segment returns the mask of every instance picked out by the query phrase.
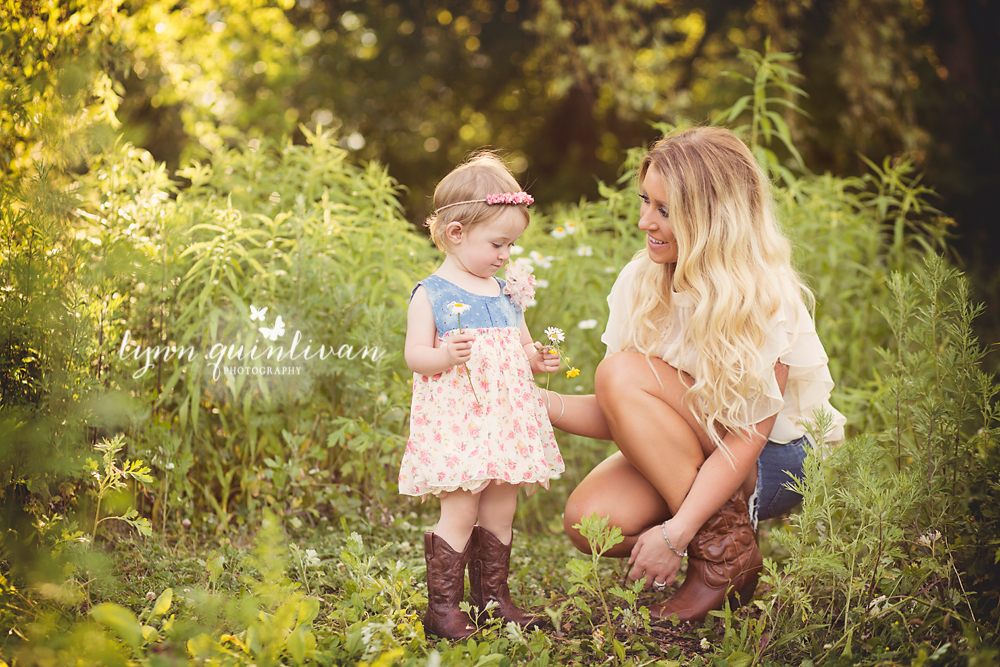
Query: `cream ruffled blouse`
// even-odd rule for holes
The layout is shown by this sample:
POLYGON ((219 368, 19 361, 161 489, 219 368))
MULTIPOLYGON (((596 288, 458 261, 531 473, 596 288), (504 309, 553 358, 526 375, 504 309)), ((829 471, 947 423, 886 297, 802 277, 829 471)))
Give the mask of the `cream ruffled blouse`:
MULTIPOLYGON (((779 360, 790 368, 784 395, 772 373, 765 373, 770 379, 765 396, 747 397, 747 407, 742 422, 751 426, 777 413, 777 417, 769 438, 772 442, 785 444, 806 435, 806 426, 818 411, 826 411, 833 417, 832 426, 826 438, 827 445, 843 441, 846 418, 831 405, 829 399, 834 384, 828 366, 828 358, 816 332, 812 318, 803 302, 799 299, 793 304, 785 303, 771 320, 768 334, 758 360, 761 376, 779 360)), ((632 287, 639 264, 632 260, 620 273, 607 299, 610 307, 608 325, 601 339, 607 347, 606 356, 621 351, 620 333, 632 303, 632 287)), ((692 350, 688 350, 684 360, 680 358, 681 333, 689 323, 694 305, 690 295, 674 292, 672 296, 675 320, 665 335, 663 345, 655 355, 674 367, 690 373, 694 367, 692 350)))

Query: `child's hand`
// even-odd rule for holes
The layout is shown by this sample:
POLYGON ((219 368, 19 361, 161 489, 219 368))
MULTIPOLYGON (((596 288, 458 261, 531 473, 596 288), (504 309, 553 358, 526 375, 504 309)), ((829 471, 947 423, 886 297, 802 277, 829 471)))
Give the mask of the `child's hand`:
POLYGON ((447 337, 445 348, 447 359, 449 364, 449 368, 453 366, 466 363, 471 357, 471 352, 472 344, 475 339, 475 333, 467 331, 447 337))
POLYGON ((541 343, 536 341, 534 345, 539 352, 531 358, 531 365, 533 373, 554 373, 558 371, 561 363, 560 356, 553 347, 545 346, 541 343))

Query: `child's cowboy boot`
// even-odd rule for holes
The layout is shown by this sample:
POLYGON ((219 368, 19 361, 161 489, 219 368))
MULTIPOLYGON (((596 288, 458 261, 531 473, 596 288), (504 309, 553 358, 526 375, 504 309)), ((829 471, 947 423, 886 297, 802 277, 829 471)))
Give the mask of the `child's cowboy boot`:
POLYGON ((425 630, 439 637, 449 639, 464 639, 475 632, 476 627, 467 614, 458 607, 464 597, 465 568, 467 563, 472 539, 461 554, 457 552, 443 539, 432 532, 425 532, 425 555, 428 598, 428 605, 423 622, 425 630))
POLYGON ((703 620, 709 611, 721 609, 727 596, 733 608, 747 604, 753 596, 762 568, 762 557, 757 545, 756 535, 749 518, 746 503, 738 493, 723 505, 718 512, 709 518, 688 545, 688 566, 685 580, 671 598, 649 608, 650 618, 667 619, 676 614, 681 622, 703 620))
POLYGON ((476 524, 470 542, 472 546, 469 562, 470 595, 473 605, 479 608, 481 622, 487 618, 485 607, 491 601, 498 602, 492 611, 495 617, 502 617, 507 622, 513 622, 529 630, 539 627, 538 619, 516 606, 511 599, 508 584, 509 569, 512 544, 504 545, 494 534, 476 524))

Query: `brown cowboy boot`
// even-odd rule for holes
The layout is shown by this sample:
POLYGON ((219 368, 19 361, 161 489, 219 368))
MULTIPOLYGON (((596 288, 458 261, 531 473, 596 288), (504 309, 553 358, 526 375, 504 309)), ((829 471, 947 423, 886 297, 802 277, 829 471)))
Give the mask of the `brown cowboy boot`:
POLYGON ((465 571, 472 542, 471 538, 463 553, 458 553, 442 538, 431 532, 425 532, 425 554, 428 600, 428 606, 423 621, 425 630, 439 637, 449 639, 463 639, 476 632, 476 627, 467 614, 458 607, 463 600, 465 571))
POLYGON ((492 610, 494 616, 504 618, 506 622, 513 622, 530 631, 540 626, 538 619, 515 605, 510 596, 508 581, 512 539, 511 544, 505 545, 488 530, 476 525, 471 538, 472 550, 469 561, 470 596, 474 606, 478 607, 481 621, 488 617, 484 609, 490 601, 495 601, 499 604, 492 610))
POLYGON ((676 614, 681 622, 703 620, 711 610, 721 609, 727 596, 734 608, 748 603, 752 597, 762 569, 762 557, 757 545, 756 536, 748 515, 746 502, 739 493, 709 518, 688 545, 688 567, 685 580, 671 598, 649 608, 651 619, 667 619, 676 614))

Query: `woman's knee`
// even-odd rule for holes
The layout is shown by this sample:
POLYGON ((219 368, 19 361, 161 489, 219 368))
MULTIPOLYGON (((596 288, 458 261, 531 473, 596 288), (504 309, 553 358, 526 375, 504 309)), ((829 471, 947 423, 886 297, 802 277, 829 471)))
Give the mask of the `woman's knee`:
POLYGON ((567 501, 563 517, 563 529, 576 549, 586 554, 590 554, 592 550, 588 541, 583 535, 579 527, 585 518, 595 515, 611 520, 611 510, 607 505, 605 498, 595 497, 588 493, 580 492, 580 486, 572 493, 567 501))
POLYGON ((632 357, 637 356, 637 353, 631 352, 619 352, 606 357, 600 361, 595 372, 595 387, 603 387, 608 389, 612 389, 622 385, 633 363, 632 357))
POLYGON ((619 352, 603 359, 599 364, 595 372, 595 392, 599 405, 603 408, 612 407, 616 404, 626 404, 630 395, 641 390, 639 385, 636 381, 636 374, 641 371, 637 364, 645 361, 644 356, 634 352, 619 352))
POLYGON ((589 555, 591 553, 589 542, 583 536, 577 527, 580 523, 583 517, 588 515, 583 513, 582 508, 571 499, 567 503, 563 519, 563 525, 565 533, 575 548, 584 553, 589 555))

